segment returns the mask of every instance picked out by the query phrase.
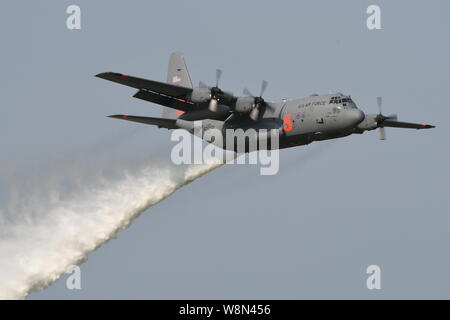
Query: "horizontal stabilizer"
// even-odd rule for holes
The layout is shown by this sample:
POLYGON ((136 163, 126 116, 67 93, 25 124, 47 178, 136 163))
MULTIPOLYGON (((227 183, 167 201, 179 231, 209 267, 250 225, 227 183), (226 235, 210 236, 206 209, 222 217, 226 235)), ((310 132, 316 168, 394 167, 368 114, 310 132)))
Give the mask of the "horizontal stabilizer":
POLYGON ((158 126, 160 128, 175 129, 179 128, 176 125, 176 120, 172 119, 155 118, 151 117, 134 116, 128 115, 111 115, 107 117, 125 120, 136 122, 158 126))
POLYGON ((382 122, 382 126, 385 127, 407 128, 414 129, 426 129, 435 128, 435 126, 427 124, 410 123, 406 122, 402 122, 394 120, 386 120, 382 122))
POLYGON ((192 89, 161 82, 150 80, 140 78, 118 73, 108 72, 96 74, 96 78, 97 77, 115 82, 121 84, 126 85, 138 89, 143 89, 155 92, 161 94, 169 96, 178 98, 185 97, 188 93, 192 92, 192 89))

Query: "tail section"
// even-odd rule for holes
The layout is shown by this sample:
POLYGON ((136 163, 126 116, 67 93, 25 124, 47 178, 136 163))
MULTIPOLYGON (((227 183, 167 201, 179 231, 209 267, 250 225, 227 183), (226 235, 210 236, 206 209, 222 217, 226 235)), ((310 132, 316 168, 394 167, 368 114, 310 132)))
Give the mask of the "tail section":
POLYGON ((175 52, 171 54, 168 69, 167 79, 167 83, 184 87, 189 88, 193 88, 192 84, 186 65, 184 58, 181 52, 175 52))
MULTIPOLYGON (((188 88, 193 88, 192 84, 185 61, 182 52, 173 52, 170 57, 168 68, 167 79, 167 83, 188 88)), ((163 107, 163 118, 170 119, 176 119, 182 113, 172 108, 163 107)))

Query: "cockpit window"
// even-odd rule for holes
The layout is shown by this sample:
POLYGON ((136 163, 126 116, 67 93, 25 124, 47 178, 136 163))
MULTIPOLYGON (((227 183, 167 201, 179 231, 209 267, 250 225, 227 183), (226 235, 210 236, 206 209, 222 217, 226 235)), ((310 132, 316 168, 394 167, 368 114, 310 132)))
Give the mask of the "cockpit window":
POLYGON ((344 108, 356 108, 356 106, 351 98, 351 97, 338 96, 334 96, 333 98, 332 96, 329 103, 332 104, 343 104, 344 108))
POLYGON ((332 97, 330 101, 330 104, 335 104, 340 103, 338 101, 338 97, 332 97))
POLYGON ((349 108, 356 108, 356 106, 352 99, 349 97, 345 100, 347 100, 347 105, 348 103, 349 108))
POLYGON ((330 104, 339 104, 343 102, 344 100, 339 97, 332 97, 330 100, 330 104))

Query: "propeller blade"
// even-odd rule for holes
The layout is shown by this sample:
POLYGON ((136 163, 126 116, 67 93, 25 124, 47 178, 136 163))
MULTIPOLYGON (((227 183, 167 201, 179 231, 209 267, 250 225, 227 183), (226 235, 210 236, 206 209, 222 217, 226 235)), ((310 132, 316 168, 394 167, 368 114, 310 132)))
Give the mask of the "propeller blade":
POLYGON ((217 100, 213 98, 213 99, 210 100, 209 106, 209 110, 213 112, 216 112, 217 110, 218 102, 217 100))
POLYGON ((199 82, 199 87, 202 88, 208 88, 208 87, 204 82, 200 81, 199 82))
POLYGON ((243 94, 249 97, 253 97, 253 94, 246 88, 243 89, 243 94))
POLYGON ((259 117, 259 106, 255 106, 251 111, 249 115, 249 116, 252 120, 257 121, 259 117))
POLYGON ((268 83, 266 80, 263 80, 261 85, 261 89, 260 94, 259 96, 262 97, 262 96, 265 91, 267 87, 268 83))
POLYGON ((271 110, 274 111, 276 110, 276 107, 269 103, 265 103, 265 106, 271 110))
POLYGON ((386 134, 385 129, 384 127, 380 127, 379 130, 379 139, 382 140, 386 140, 386 134))
POLYGON ((221 78, 222 72, 222 70, 220 69, 216 69, 216 87, 218 87, 220 78, 221 78))
POLYGON ((377 100, 378 107, 379 111, 379 114, 382 114, 382 97, 378 97, 376 98, 377 100))
POLYGON ((386 118, 390 120, 397 120, 398 119, 398 115, 396 114, 390 114, 392 115, 388 115, 386 118))

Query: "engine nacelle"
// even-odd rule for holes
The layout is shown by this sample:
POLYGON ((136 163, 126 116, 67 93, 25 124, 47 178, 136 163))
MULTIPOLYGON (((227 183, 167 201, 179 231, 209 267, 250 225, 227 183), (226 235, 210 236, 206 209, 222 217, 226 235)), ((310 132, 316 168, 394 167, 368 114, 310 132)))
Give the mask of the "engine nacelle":
POLYGON ((357 128, 363 130, 373 130, 377 128, 378 126, 376 119, 377 115, 371 114, 367 115, 366 115, 364 119, 361 123, 358 124, 357 128))
POLYGON ((238 97, 235 104, 235 111, 241 113, 248 113, 252 110, 254 103, 254 98, 252 97, 238 97))
POLYGON ((211 98, 211 90, 208 88, 194 88, 190 96, 189 100, 195 103, 209 103, 209 102, 211 98))

